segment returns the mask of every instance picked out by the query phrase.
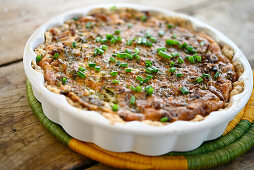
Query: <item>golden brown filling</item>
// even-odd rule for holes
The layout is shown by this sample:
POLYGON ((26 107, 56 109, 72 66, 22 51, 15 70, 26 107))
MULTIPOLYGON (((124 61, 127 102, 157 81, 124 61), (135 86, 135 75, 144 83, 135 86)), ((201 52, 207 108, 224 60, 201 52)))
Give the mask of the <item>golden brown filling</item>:
POLYGON ((206 116, 211 112, 225 107, 225 103, 229 101, 229 94, 232 89, 232 84, 237 78, 234 68, 228 58, 222 54, 219 45, 207 35, 196 33, 185 26, 187 22, 165 17, 145 11, 138 11, 130 9, 97 9, 90 12, 88 16, 81 17, 66 21, 63 25, 49 29, 45 34, 46 42, 35 49, 37 55, 37 63, 44 71, 44 75, 47 87, 70 98, 74 102, 89 110, 95 110, 101 113, 109 113, 120 116, 124 121, 143 120, 151 120, 165 122, 172 122, 178 120, 191 120, 197 115, 206 116))

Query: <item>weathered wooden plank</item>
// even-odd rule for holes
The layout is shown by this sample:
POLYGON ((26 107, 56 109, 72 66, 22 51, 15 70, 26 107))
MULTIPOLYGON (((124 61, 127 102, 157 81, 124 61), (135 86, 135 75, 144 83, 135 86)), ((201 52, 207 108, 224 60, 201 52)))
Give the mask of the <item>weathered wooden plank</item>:
MULTIPOLYGON (((25 89, 25 77, 22 64, 21 62, 0 68, 0 159, 0 169, 40 169, 81 168, 83 163, 94 164, 84 157, 73 152, 50 135, 38 122, 36 118, 32 113, 26 100, 25 89)), ((102 1, 96 0, 87 2, 80 0, 74 2, 61 0, 51 1, 39 1, 35 3, 31 0, 21 1, 7 1, 1 0, 0 7, 0 65, 21 59, 24 46, 27 39, 35 28, 50 17, 66 10, 97 3, 102 1)), ((220 30, 228 36, 240 46, 254 67, 254 58, 251 47, 254 42, 254 37, 251 33, 254 27, 253 11, 251 7, 254 6, 253 1, 246 0, 242 1, 231 0, 219 2, 202 0, 189 1, 185 0, 164 1, 160 0, 156 1, 151 1, 139 0, 134 2, 170 9, 173 9, 193 15, 220 30)), ((216 169, 251 169, 254 165, 254 148, 251 151, 229 164, 216 169)), ((89 169, 115 169, 104 165, 100 164, 89 169)))
POLYGON ((254 36, 253 32, 254 28, 254 9, 253 11, 254 4, 254 0, 244 0, 240 1, 236 0, 227 0, 229 1, 224 1, 201 9, 197 9, 191 12, 189 11, 195 17, 209 24, 219 30, 235 42, 244 53, 248 59, 251 63, 253 65, 254 56, 253 52, 254 36))
POLYGON ((20 62, 9 66, 0 68, 0 127, 0 169, 67 169, 75 165, 80 164, 85 161, 87 165, 95 163, 81 155, 77 154, 61 143, 47 132, 40 124, 32 112, 27 101, 25 86, 25 75, 23 69, 23 63, 20 62))
MULTIPOLYGON (((95 4, 106 3, 102 0, 98 0, 88 1, 78 0, 74 2, 69 0, 41 1, 34 1, 30 0, 22 1, 6 1, 2 0, 0 7, 0 52, 0 65, 4 64, 21 59, 22 57, 24 47, 27 40, 34 30, 41 24, 51 17, 67 10, 76 9, 74 8, 84 7, 88 5, 95 4)), ((187 8, 188 6, 202 3, 203 4, 208 2, 210 0, 194 0, 190 1, 186 0, 174 0, 170 1, 160 0, 155 1, 137 0, 122 0, 121 2, 144 4, 148 6, 160 7, 168 9, 175 10, 183 8, 187 8)), ((107 3, 112 3, 117 2, 114 0, 108 0, 107 3)))
POLYGON ((110 167, 106 165, 101 164, 97 164, 99 165, 96 165, 86 169, 87 170, 117 170, 117 168, 110 167))

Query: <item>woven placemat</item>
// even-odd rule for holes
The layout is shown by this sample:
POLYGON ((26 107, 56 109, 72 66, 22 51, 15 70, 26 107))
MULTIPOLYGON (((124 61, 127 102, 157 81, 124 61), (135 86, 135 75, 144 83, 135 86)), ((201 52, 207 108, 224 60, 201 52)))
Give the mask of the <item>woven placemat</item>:
POLYGON ((118 168, 137 169, 204 169, 218 166, 229 162, 235 159, 250 149, 254 146, 254 91, 253 91, 249 101, 245 107, 230 123, 222 136, 215 140, 203 143, 200 147, 192 151, 186 152, 171 152, 161 156, 151 157, 129 152, 127 153, 119 153, 107 151, 91 143, 83 142, 73 138, 65 132, 61 126, 49 120, 44 114, 41 105, 33 95, 31 84, 30 84, 28 80, 26 85, 28 101, 34 113, 40 122, 49 132, 66 145, 73 150, 87 157, 107 165, 118 168))

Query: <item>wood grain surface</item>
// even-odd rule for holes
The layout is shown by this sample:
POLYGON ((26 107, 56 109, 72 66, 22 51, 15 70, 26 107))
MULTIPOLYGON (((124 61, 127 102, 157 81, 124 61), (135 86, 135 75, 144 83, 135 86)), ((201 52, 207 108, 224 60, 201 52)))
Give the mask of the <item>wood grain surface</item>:
MULTIPOLYGON (((0 98, 0 169, 78 169, 101 170, 112 170, 115 169, 98 163, 74 152, 50 135, 40 124, 32 112, 27 101, 25 86, 25 74, 23 68, 22 57, 23 49, 28 38, 37 27, 52 16, 71 9, 104 2, 101 0, 88 1, 82 0, 73 1, 69 0, 57 0, 53 1, 47 0, 42 1, 22 0, 0 0, 0 98)), ((173 0, 169 1, 165 0, 153 0, 149 1, 145 0, 123 0, 120 2, 126 2, 142 4, 174 10, 191 15, 213 26, 230 38, 242 49, 254 69, 254 56, 253 52, 254 36, 253 32, 254 28, 254 0, 216 0, 212 1, 206 0, 173 0)), ((216 168, 217 169, 254 169, 254 148, 234 161, 226 165, 216 168)), ((108 0, 107 2, 118 2, 116 1, 108 0)))

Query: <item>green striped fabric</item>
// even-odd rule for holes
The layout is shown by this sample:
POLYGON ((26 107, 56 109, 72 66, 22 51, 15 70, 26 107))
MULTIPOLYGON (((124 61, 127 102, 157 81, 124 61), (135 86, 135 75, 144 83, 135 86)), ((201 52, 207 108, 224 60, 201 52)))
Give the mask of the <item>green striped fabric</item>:
MULTIPOLYGON (((254 124, 253 124, 247 120, 241 120, 236 127, 227 134, 227 135, 219 137, 220 138, 207 142, 203 143, 200 147, 194 150, 187 152, 171 152, 163 156, 174 156, 183 155, 187 160, 189 169, 205 169, 215 167, 229 162, 235 159, 250 149, 254 146, 254 124)), ((27 86, 26 84, 28 101, 34 113, 37 117, 41 124, 53 135, 59 140, 63 142, 67 147, 69 142, 72 137, 65 132, 62 127, 49 120, 44 114, 41 105, 34 96, 31 85, 27 80, 27 86)))
POLYGON ((41 124, 53 135, 59 140, 63 142, 67 146, 71 138, 71 136, 70 136, 65 132, 61 126, 56 124, 50 120, 44 115, 40 102, 34 97, 31 85, 27 80, 26 86, 28 101, 34 113, 38 119, 41 124))

